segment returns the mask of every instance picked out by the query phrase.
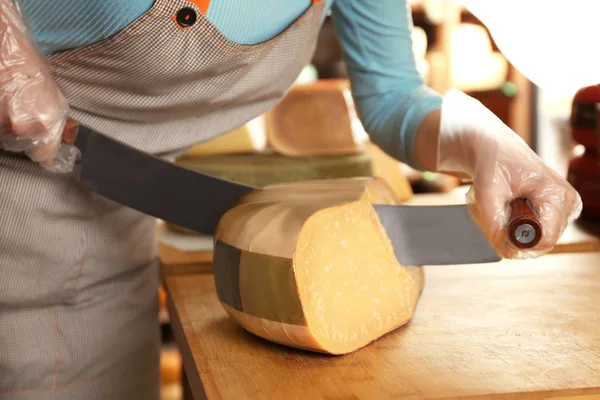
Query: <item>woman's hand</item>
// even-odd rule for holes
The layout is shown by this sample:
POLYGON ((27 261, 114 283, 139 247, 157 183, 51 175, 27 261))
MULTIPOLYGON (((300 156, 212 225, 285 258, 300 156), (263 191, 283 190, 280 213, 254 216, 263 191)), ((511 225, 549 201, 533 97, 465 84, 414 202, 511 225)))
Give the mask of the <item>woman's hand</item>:
POLYGON ((23 20, 18 8, 13 0, 0 0, 0 147, 6 151, 25 152, 32 160, 49 166, 55 162, 63 129, 68 113, 68 103, 55 82, 45 59, 34 44, 32 36, 23 20))
POLYGON ((499 255, 505 258, 527 258, 540 256, 553 248, 568 224, 580 215, 582 208, 581 198, 574 188, 553 170, 546 166, 524 141, 481 103, 457 90, 451 90, 444 96, 439 134, 436 171, 469 176, 474 182, 466 197, 469 211, 499 255), (519 250, 509 242, 507 226, 510 215, 510 201, 520 197, 527 198, 542 225, 543 238, 532 250, 519 250))

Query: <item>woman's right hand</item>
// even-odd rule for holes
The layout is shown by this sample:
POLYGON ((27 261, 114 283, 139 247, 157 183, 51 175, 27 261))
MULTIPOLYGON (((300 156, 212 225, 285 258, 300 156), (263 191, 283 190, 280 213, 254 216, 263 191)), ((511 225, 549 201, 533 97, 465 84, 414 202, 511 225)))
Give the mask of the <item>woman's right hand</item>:
POLYGON ((34 44, 33 36, 23 19, 15 0, 0 0, 0 149, 13 152, 24 152, 33 161, 48 165, 53 163, 59 149, 62 132, 68 115, 69 105, 54 79, 45 58, 34 44))
POLYGON ((579 193, 558 173, 546 165, 522 138, 479 101, 453 88, 445 94, 442 107, 436 171, 463 174, 473 179, 473 184, 466 197, 467 209, 496 251, 503 258, 519 259, 540 257, 552 250, 568 225, 581 215, 582 203, 579 193), (531 249, 520 249, 513 245, 508 228, 512 201, 525 197, 538 218, 543 232, 540 242, 531 249))

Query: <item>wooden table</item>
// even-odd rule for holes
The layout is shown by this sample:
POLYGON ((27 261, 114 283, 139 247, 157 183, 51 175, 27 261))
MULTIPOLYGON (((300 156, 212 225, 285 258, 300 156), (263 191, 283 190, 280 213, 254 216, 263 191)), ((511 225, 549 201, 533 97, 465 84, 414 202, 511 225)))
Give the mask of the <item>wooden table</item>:
POLYGON ((323 356, 279 346, 249 334, 229 319, 217 300, 211 274, 206 266, 164 269, 163 280, 169 296, 169 307, 175 336, 181 348, 184 366, 195 399, 402 399, 524 399, 565 398, 587 400, 600 399, 600 253, 547 255, 536 260, 512 261, 483 265, 427 267, 425 289, 412 322, 357 352, 344 356, 323 356))

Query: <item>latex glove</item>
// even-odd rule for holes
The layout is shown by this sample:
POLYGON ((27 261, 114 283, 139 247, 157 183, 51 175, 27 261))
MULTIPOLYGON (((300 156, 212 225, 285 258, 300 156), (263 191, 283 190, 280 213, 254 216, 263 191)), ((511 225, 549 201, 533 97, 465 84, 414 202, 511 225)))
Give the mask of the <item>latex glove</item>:
POLYGON ((52 77, 52 73, 45 59, 38 50, 28 25, 23 19, 17 3, 13 0, 0 0, 0 148, 6 151, 23 152, 34 161, 54 170, 64 170, 67 165, 72 164, 73 148, 64 148, 59 154, 61 136, 67 117, 69 108, 68 103, 52 77))
POLYGON ((580 215, 582 208, 581 198, 574 188, 552 169, 545 165, 533 150, 513 131, 477 100, 457 90, 451 90, 444 96, 441 114, 440 136, 438 146, 437 170, 441 172, 464 174, 473 179, 473 184, 466 197, 467 206, 470 213, 500 257, 518 259, 539 257, 552 249, 564 231, 567 225, 580 215), (542 240, 532 250, 519 250, 508 240, 507 227, 510 214, 509 202, 520 197, 529 199, 532 210, 537 213, 543 232, 542 240))

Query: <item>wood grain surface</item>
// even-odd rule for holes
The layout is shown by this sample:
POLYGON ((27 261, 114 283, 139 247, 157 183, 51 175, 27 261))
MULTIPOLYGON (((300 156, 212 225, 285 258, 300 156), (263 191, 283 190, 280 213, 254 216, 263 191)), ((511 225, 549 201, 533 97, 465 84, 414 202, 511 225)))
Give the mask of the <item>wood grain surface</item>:
POLYGON ((426 284, 413 321, 357 352, 344 356, 324 356, 279 346, 249 334, 229 319, 217 300, 211 274, 165 274, 164 278, 175 335, 181 348, 187 375, 196 398, 221 399, 528 399, 562 398, 597 400, 600 393, 600 253, 550 255, 526 261, 503 261, 497 264, 432 267, 426 268, 426 284))

